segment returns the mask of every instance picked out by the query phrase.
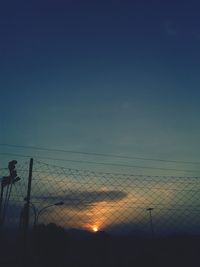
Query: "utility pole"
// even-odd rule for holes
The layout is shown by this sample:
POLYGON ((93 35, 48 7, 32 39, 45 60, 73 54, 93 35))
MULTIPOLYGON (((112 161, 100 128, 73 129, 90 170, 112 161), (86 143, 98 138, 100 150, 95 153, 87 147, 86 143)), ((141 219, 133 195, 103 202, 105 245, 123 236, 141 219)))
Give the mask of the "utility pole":
POLYGON ((23 199, 27 202, 24 205, 23 211, 21 215, 21 226, 24 233, 24 237, 26 240, 28 236, 29 220, 29 213, 30 207, 31 189, 32 178, 33 166, 33 158, 30 159, 29 167, 28 184, 27 190, 27 194, 25 198, 23 199))
POLYGON ((154 237, 154 230, 153 225, 152 212, 153 208, 148 208, 146 209, 149 213, 149 217, 150 221, 151 233, 153 239, 154 237))
POLYGON ((29 170, 28 185, 27 191, 26 204, 25 202, 26 208, 26 214, 25 225, 25 229, 24 229, 27 236, 29 224, 29 213, 30 205, 31 189, 32 178, 33 162, 33 158, 31 158, 30 161, 29 166, 29 170))
POLYGON ((12 185, 19 181, 20 179, 17 174, 16 167, 17 161, 15 160, 13 160, 8 163, 9 175, 7 176, 2 177, 0 187, 1 188, 0 191, 0 227, 1 229, 3 225, 5 220, 10 197, 12 189, 12 185), (5 190, 6 192, 3 191, 5 190))
POLYGON ((27 194, 25 198, 23 199, 26 201, 20 215, 20 226, 19 224, 21 235, 21 241, 22 248, 21 261, 22 259, 21 265, 24 266, 29 266, 29 257, 28 240, 29 222, 29 215, 31 192, 32 175, 33 165, 33 158, 31 158, 29 164, 29 170, 28 181, 27 194))

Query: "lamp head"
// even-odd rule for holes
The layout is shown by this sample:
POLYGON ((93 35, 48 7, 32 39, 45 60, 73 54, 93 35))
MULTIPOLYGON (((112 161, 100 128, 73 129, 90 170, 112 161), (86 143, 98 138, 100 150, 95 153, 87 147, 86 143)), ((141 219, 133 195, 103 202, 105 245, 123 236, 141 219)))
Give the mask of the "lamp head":
POLYGON ((56 206, 60 206, 64 204, 64 203, 65 202, 61 201, 54 204, 56 206))

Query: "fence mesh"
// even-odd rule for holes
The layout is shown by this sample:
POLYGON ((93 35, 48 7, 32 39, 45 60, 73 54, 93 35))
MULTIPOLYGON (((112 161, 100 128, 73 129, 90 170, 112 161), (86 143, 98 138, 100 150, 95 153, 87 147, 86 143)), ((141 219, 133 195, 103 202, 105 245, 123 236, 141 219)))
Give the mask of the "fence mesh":
MULTIPOLYGON (((94 231, 101 230, 114 233, 152 234, 158 235, 176 233, 181 232, 193 234, 199 234, 200 230, 200 177, 155 176, 106 173, 66 168, 55 166, 38 161, 34 161, 31 198, 30 224, 38 223, 55 223, 65 228, 73 228, 94 231)), ((16 166, 21 180, 13 186, 4 227, 18 227, 20 214, 23 207, 27 189, 28 172, 29 162, 23 162, 16 166)), ((9 173, 7 169, 0 169, 1 178, 9 173)))

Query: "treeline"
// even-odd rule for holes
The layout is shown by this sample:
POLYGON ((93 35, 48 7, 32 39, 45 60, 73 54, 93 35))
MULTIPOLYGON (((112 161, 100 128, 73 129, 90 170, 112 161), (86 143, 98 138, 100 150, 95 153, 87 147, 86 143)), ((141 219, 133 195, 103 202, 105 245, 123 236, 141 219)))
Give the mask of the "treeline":
POLYGON ((156 239, 142 238, 131 236, 112 236, 105 232, 89 233, 81 233, 74 231, 67 231, 60 227, 54 224, 39 225, 31 231, 28 244, 25 250, 27 255, 24 255, 24 249, 21 238, 12 245, 12 253, 18 255, 15 259, 21 267, 23 262, 25 266, 52 267, 56 266, 63 267, 135 267, 145 266, 163 267, 183 266, 193 267, 200 266, 200 236, 190 236, 184 235, 174 236, 156 239))

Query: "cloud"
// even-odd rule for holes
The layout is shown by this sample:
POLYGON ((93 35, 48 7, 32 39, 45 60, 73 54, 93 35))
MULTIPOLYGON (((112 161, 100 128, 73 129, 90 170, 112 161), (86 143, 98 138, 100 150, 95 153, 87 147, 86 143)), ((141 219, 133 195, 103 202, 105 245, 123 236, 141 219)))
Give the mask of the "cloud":
POLYGON ((38 196, 34 198, 38 200, 40 200, 51 203, 54 203, 58 201, 64 201, 65 205, 65 207, 68 207, 74 209, 81 209, 79 208, 85 209, 93 205, 94 204, 101 202, 116 202, 121 200, 127 197, 127 193, 122 191, 114 190, 107 190, 105 191, 71 191, 66 193, 68 194, 50 196, 46 197, 42 196, 38 196))

